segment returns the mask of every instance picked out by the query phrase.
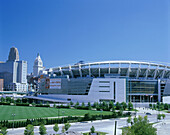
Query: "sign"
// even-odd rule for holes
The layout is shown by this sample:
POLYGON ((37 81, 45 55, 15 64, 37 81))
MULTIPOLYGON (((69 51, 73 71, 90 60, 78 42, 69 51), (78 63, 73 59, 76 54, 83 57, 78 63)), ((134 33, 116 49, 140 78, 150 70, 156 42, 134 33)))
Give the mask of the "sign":
POLYGON ((53 79, 55 78, 51 79, 50 80, 50 89, 61 89, 61 79, 55 79, 57 78, 53 79))

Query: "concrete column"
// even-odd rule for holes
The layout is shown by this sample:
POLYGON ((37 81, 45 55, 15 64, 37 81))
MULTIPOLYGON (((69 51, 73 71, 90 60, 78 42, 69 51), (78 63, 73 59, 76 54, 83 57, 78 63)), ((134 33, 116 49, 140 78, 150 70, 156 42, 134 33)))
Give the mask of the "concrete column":
POLYGON ((161 86, 160 79, 158 79, 158 102, 161 102, 161 86))

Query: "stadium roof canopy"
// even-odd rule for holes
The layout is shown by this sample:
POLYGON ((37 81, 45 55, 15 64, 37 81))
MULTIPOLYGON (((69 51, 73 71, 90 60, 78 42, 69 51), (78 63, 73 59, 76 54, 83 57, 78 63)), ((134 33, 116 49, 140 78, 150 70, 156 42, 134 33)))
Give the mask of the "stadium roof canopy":
POLYGON ((163 78, 165 79, 170 78, 170 64, 164 63, 147 62, 133 61, 125 61, 121 60, 123 61, 103 61, 99 62, 83 63, 79 63, 72 65, 64 66, 60 67, 52 68, 52 72, 59 76, 62 75, 68 75, 73 78, 80 77, 103 77, 107 74, 111 74, 114 76, 136 78, 156 79, 163 78))

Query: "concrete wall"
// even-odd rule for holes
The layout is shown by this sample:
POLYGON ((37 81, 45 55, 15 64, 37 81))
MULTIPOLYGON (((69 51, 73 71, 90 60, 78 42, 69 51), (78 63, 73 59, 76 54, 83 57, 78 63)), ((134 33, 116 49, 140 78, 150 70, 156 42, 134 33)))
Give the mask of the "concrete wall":
POLYGON ((48 98, 54 99, 57 99, 68 100, 68 99, 74 102, 92 102, 96 102, 114 100, 114 81, 115 83, 115 95, 116 93, 115 98, 116 96, 115 102, 126 102, 126 81, 125 79, 107 78, 94 78, 91 85, 88 95, 69 95, 65 94, 65 95, 61 94, 57 94, 41 95, 38 96, 48 98))

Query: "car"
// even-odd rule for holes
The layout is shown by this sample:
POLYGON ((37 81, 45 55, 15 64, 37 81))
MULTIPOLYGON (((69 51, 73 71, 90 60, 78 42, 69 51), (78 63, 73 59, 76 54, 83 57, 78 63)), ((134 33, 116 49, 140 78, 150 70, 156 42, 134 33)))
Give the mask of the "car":
POLYGON ((152 115, 152 114, 147 112, 146 115, 152 115))

